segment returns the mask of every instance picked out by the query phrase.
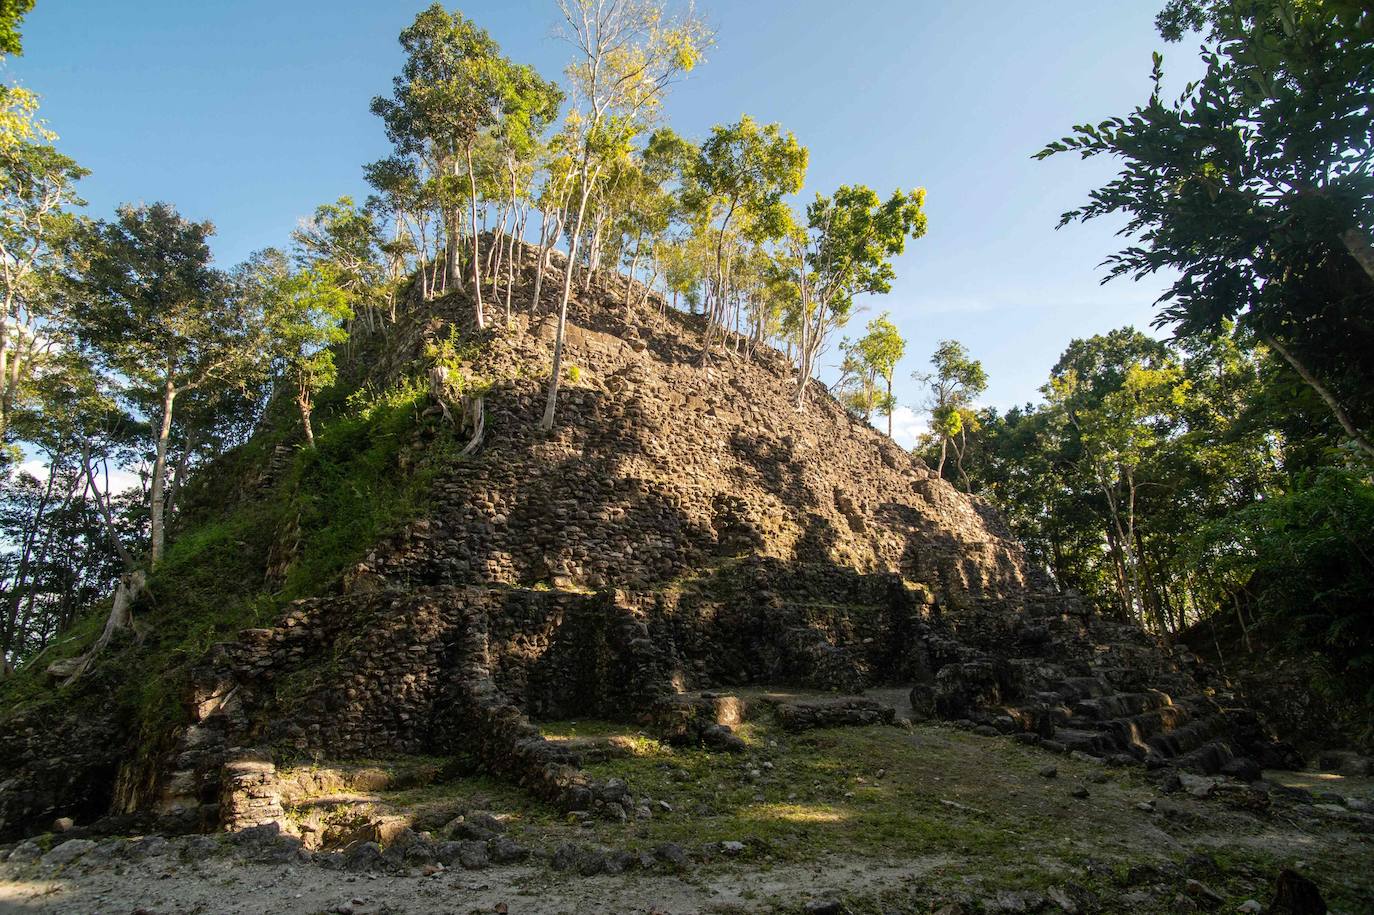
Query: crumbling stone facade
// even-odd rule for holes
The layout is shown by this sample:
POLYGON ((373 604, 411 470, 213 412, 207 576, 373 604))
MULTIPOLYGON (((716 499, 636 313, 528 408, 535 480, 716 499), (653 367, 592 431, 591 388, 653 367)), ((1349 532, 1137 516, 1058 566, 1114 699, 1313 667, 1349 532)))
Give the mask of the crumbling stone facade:
MULTIPOLYGON (((640 721, 670 738, 732 749, 728 709, 705 692, 755 684, 788 684, 850 695, 876 685, 911 687, 912 714, 941 716, 1070 750, 1216 768, 1259 737, 1254 721, 1229 709, 1192 655, 1099 616, 1034 568, 991 508, 960 493, 816 387, 804 412, 794 409, 792 368, 769 349, 719 355, 703 366, 696 317, 622 304, 623 279, 573 303, 564 357, 579 370, 560 397, 556 430, 537 430, 554 322, 548 314, 490 334, 472 371, 490 383, 483 449, 448 466, 434 484, 428 512, 382 542, 328 594, 294 604, 273 624, 211 649, 188 686, 189 723, 170 736, 168 756, 154 773, 126 773, 125 805, 206 827, 251 825, 273 819, 272 761, 291 757, 462 753, 563 808, 597 810, 618 804, 627 786, 594 784, 579 771, 576 754, 544 740, 529 719, 596 716, 640 721)), ((463 322, 463 302, 418 303, 394 331, 378 372, 422 371, 424 342, 463 322)), ((20 779, 0 800, 6 829, 72 807, 66 788, 15 807, 32 780, 20 779)), ((786 711, 799 727, 889 717, 862 700, 786 711)))

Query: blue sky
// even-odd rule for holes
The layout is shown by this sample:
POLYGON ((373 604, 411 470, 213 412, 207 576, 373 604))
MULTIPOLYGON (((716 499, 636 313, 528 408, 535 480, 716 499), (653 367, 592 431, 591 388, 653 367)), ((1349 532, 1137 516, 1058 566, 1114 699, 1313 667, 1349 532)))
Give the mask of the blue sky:
MULTIPOLYGON (((1051 0, 975 3, 928 0, 698 0, 718 36, 707 62, 673 90, 664 113, 678 131, 697 138, 744 113, 791 129, 811 152, 805 199, 843 183, 928 188, 929 235, 907 247, 892 294, 869 302, 849 332, 883 309, 891 311, 909 344, 899 371, 898 400, 920 409, 920 393, 910 378, 942 338, 958 338, 986 365, 991 381, 985 401, 1003 408, 1033 398, 1068 340, 1128 324, 1147 326, 1161 282, 1099 284, 1101 259, 1121 246, 1109 224, 1054 229, 1057 218, 1112 172, 1109 164, 1062 157, 1035 163, 1030 155, 1075 123, 1124 113, 1147 96, 1151 50, 1163 49, 1173 85, 1198 71, 1192 44, 1165 47, 1151 26, 1158 4, 1149 0, 1051 0)), ((67 153, 94 172, 83 184, 92 215, 105 216, 122 201, 171 200, 188 216, 217 224, 216 257, 226 267, 260 247, 283 244, 298 218, 341 194, 366 195, 359 167, 388 151, 381 125, 367 110, 371 96, 386 92, 402 60, 395 36, 426 3, 402 0, 240 0, 235 2, 40 0, 24 25, 25 55, 8 63, 8 74, 43 96, 43 112, 67 153)), ((554 0, 474 0, 459 7, 491 32, 508 55, 560 78, 570 50, 554 36, 554 0)), ((899 412, 899 439, 908 439, 920 421, 899 412)))

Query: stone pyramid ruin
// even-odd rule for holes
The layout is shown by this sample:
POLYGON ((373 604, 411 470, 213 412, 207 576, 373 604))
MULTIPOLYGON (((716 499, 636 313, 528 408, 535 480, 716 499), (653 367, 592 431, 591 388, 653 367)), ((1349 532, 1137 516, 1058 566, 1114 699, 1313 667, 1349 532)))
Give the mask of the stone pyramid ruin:
MULTIPOLYGON (((626 307, 624 280, 579 295, 570 309, 565 358, 578 369, 562 397, 553 433, 537 429, 556 318, 520 314, 486 341, 477 370, 490 380, 482 448, 444 464, 425 513, 373 549, 331 593, 295 603, 276 621, 209 650, 185 690, 189 718, 133 766, 124 747, 82 755, 57 749, 41 730, 6 735, 6 754, 16 770, 0 800, 7 829, 74 811, 155 814, 189 829, 237 828, 283 820, 274 772, 283 760, 469 754, 491 772, 566 810, 612 811, 634 787, 586 778, 576 749, 545 740, 530 720, 590 717, 634 722, 667 739, 729 752, 739 744, 731 726, 771 689, 806 690, 813 697, 778 704, 779 719, 791 728, 933 717, 1066 753, 1215 772, 1235 759, 1272 753, 1257 722, 1190 653, 1095 611, 1035 567, 993 509, 957 490, 815 386, 805 411, 794 408, 794 371, 780 353, 730 340, 727 353, 702 362, 699 318, 668 310, 652 299, 626 307)), ((412 308, 375 362, 382 374, 422 363, 425 344, 464 324, 467 308, 454 297, 412 308)))

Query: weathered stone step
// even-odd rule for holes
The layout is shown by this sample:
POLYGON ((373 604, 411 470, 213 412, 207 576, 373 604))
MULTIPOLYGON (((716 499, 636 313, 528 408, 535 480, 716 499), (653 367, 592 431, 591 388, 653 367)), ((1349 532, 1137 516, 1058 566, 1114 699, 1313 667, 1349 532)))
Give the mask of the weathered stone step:
POLYGON ((1106 680, 1099 676, 1088 676, 1086 677, 1072 677, 1064 679, 1058 687, 1058 694, 1067 700, 1071 701, 1111 695, 1115 690, 1106 680))
POLYGON ((776 708, 777 718, 785 730, 801 731, 814 728, 879 724, 892 724, 895 717, 895 711, 892 707, 874 699, 852 696, 777 703, 776 708))
POLYGON ((365 808, 377 804, 380 799, 376 794, 331 794, 314 797, 289 800, 283 800, 282 807, 287 810, 300 811, 319 809, 349 808, 354 807, 365 808))
POLYGON ((1055 730, 1053 739, 1071 751, 1076 750, 1095 756, 1104 757, 1116 752, 1120 749, 1111 735, 1105 732, 1067 727, 1060 727, 1055 730))
POLYGON ((1075 715, 1082 718, 1103 720, 1118 719, 1168 707, 1173 705, 1171 698, 1161 691, 1152 689, 1141 692, 1119 693, 1080 700, 1074 703, 1072 710, 1075 715))
POLYGON ((1196 718, 1177 728, 1156 734, 1148 739, 1149 746, 1156 752, 1168 758, 1183 757, 1228 733, 1228 724, 1224 716, 1213 714, 1196 718))
MULTIPOLYGON (((1144 754, 1154 747, 1149 741, 1160 735, 1166 734, 1184 725, 1190 718, 1190 712, 1178 706, 1167 706, 1136 715, 1112 719, 1099 724, 1099 729, 1113 736, 1116 743, 1121 749, 1134 754, 1144 754)), ((1177 755, 1170 753, 1162 755, 1177 755)))

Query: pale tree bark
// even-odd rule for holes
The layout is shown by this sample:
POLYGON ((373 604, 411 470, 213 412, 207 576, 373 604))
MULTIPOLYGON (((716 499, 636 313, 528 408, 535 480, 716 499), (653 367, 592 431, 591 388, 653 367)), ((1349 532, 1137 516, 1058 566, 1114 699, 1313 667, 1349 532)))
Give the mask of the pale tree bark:
POLYGON ((133 628, 132 608, 137 599, 148 590, 146 572, 136 567, 133 559, 118 537, 107 499, 96 482, 88 449, 81 456, 90 491, 98 506, 109 537, 126 569, 118 583, 112 599, 111 608, 101 635, 87 652, 78 657, 55 662, 47 668, 47 675, 64 680, 64 685, 69 685, 81 677, 95 659, 107 646, 117 632, 133 628))
MULTIPOLYGON (((719 291, 724 289, 724 245, 729 223, 736 208, 736 201, 732 199, 722 221, 718 236, 716 248, 716 286, 719 291)), ((708 316, 703 347, 707 352, 712 345, 713 329, 712 319, 708 316)))
POLYGON ((423 220, 417 219, 416 235, 418 239, 417 248, 417 267, 421 285, 421 301, 428 301, 431 296, 431 284, 427 266, 428 244, 427 234, 424 225, 428 218, 423 220))
POLYGON ((9 326, 11 321, 22 328, 19 312, 22 308, 17 293, 26 279, 36 268, 44 250, 44 220, 61 205, 63 193, 60 183, 56 185, 49 184, 36 209, 19 213, 16 217, 26 243, 13 247, 0 237, 0 280, 4 287, 3 311, 0 315, 0 442, 4 437, 10 421, 23 362, 17 343, 22 344, 23 334, 12 335, 9 326), (16 347, 12 356, 11 347, 16 347))
POLYGON ((1351 255, 1360 265, 1369 277, 1374 281, 1374 246, 1367 235, 1359 229, 1353 228, 1342 233, 1341 240, 1351 255))
MULTIPOLYGON (((502 263, 501 258, 503 248, 501 241, 505 236, 507 223, 510 215, 504 206, 499 206, 497 213, 497 219, 491 234, 491 240, 488 246, 486 261, 485 274, 491 287, 493 297, 498 297, 498 290, 496 285, 502 263)), ((485 215, 484 216, 484 235, 486 234, 485 215)))
POLYGON ((173 471, 172 481, 166 505, 166 514, 168 518, 174 517, 177 499, 189 470, 189 463, 197 443, 197 430, 193 425, 188 431, 186 439, 181 454, 173 471))
POLYGON ((961 479, 965 487, 965 491, 971 493, 971 481, 963 465, 963 460, 967 445, 966 429, 967 425, 962 425, 960 431, 960 442, 956 449, 956 466, 961 479))
POLYGON ((540 241, 534 290, 532 294, 530 310, 531 315, 537 314, 542 307, 541 298, 544 273, 548 266, 554 244, 562 232, 566 220, 568 199, 571 193, 571 183, 570 176, 566 176, 559 184, 553 208, 551 232, 549 230, 550 214, 541 208, 540 241))
POLYGON ((626 282, 625 305, 627 316, 632 315, 633 306, 632 302, 634 275, 637 269, 640 256, 643 233, 642 229, 637 235, 634 252, 627 277, 626 282))
POLYGON ((11 397, 9 379, 9 350, 10 344, 9 326, 12 307, 12 295, 6 294, 4 302, 4 310, 0 314, 0 442, 3 442, 9 421, 11 397))
POLYGON ((303 432, 307 448, 314 449, 315 441, 311 419, 312 407, 310 399, 303 394, 297 397, 297 404, 301 417, 303 432))
POLYGON ((561 295, 552 371, 548 386, 545 410, 539 427, 547 432, 553 428, 558 391, 560 386, 562 361, 567 312, 573 280, 573 273, 588 200, 590 196, 590 183, 599 171, 599 167, 593 172, 590 167, 588 150, 584 153, 581 169, 581 188, 578 211, 571 239, 561 295))
POLYGON ((485 328, 480 272, 480 259, 477 202, 477 194, 471 144, 467 144, 465 150, 468 172, 468 180, 470 191, 470 204, 472 223, 472 239, 473 259, 472 270, 474 287, 473 292, 475 303, 475 319, 478 328, 485 328))
POLYGON ((171 428, 174 402, 178 392, 173 382, 169 367, 169 374, 164 384, 161 421, 157 440, 150 496, 150 566, 155 566, 161 559, 165 550, 165 501, 167 454, 171 428))
POLYGON ((1113 485, 1109 483, 1104 472, 1099 470, 1098 481, 1108 506, 1109 516, 1114 528, 1124 564, 1127 591, 1125 597, 1128 610, 1144 621, 1142 605, 1139 560, 1135 550, 1135 526, 1134 507, 1136 499, 1136 487, 1132 470, 1128 467, 1122 467, 1119 474, 1126 485, 1127 497, 1124 526, 1122 517, 1123 511, 1113 485))
POLYGON ((892 373, 890 372, 885 376, 887 397, 886 403, 887 425, 887 434, 890 440, 893 435, 893 413, 895 406, 892 396, 892 386, 893 382, 892 373))
POLYGON ((147 581, 146 573, 141 570, 127 571, 121 578, 114 593, 110 613, 100 636, 88 651, 79 657, 55 662, 47 668, 48 675, 65 680, 63 685, 70 685, 81 677, 100 653, 106 648, 117 632, 133 629, 132 607, 137 600, 146 590, 147 581))
POLYGON ((590 293, 594 275, 599 266, 602 233, 604 218, 602 214, 598 213, 594 218, 592 235, 587 251, 588 257, 582 290, 584 294, 590 293))
POLYGON ((1262 335, 1261 339, 1282 356, 1299 375, 1321 398, 1346 433, 1367 456, 1374 457, 1374 444, 1355 424, 1333 393, 1322 384, 1292 352, 1271 335, 1262 335))
POLYGON ((127 571, 131 571, 136 567, 136 563, 119 537, 107 496, 97 483, 88 447, 82 454, 83 465, 92 497, 97 505, 109 540, 127 571))
MULTIPOLYGON (((539 233, 539 245, 535 265, 535 277, 529 310, 531 315, 537 314, 540 306, 540 299, 550 243, 547 236, 549 217, 547 212, 541 210, 541 217, 539 233)), ((555 222, 555 233, 559 224, 555 222)))
MULTIPOLYGON (((513 229, 508 240, 507 273, 505 295, 505 313, 507 326, 512 322, 512 304, 515 279, 515 261, 517 236, 523 236, 523 222, 519 219, 518 214, 513 218, 513 229)), ((518 182, 516 168, 511 164, 511 191, 510 204, 513 215, 517 208, 518 182)))

